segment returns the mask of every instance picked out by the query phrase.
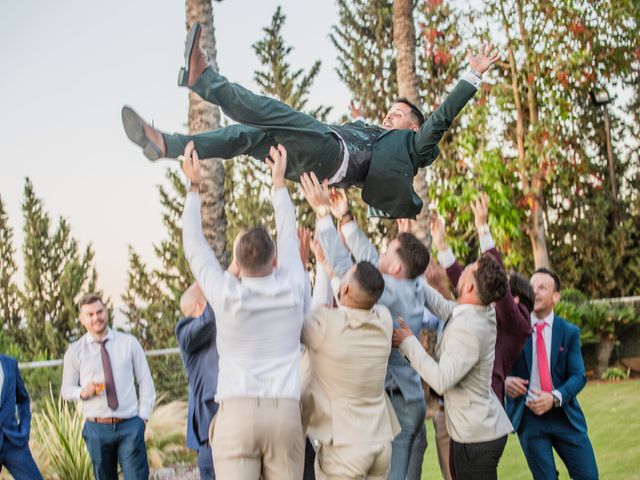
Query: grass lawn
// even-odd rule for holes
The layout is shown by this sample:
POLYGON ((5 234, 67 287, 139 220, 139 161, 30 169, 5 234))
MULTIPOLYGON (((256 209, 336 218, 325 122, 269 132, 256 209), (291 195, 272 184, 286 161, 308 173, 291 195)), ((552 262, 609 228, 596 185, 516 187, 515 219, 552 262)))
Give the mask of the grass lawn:
MULTIPOLYGON (((600 476, 604 480, 623 480, 640 479, 640 381, 635 380, 617 383, 588 383, 578 397, 586 417, 589 430, 589 435, 594 448, 600 476)), ((499 477, 508 480, 530 479, 531 475, 516 436, 511 434, 499 466, 499 477)), ((429 445, 425 454, 422 478, 427 479, 441 478, 435 446, 433 423, 428 420, 427 427, 429 445)), ((556 464, 560 472, 560 479, 569 479, 568 473, 560 460, 556 455, 556 464)))

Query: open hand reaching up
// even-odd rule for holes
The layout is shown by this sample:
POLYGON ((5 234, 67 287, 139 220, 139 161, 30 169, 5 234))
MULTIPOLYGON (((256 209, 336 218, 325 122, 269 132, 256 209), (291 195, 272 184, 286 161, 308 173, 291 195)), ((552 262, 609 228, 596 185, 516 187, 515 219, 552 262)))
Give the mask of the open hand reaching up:
POLYGON ((467 51, 467 59, 470 68, 481 75, 485 72, 496 62, 500 59, 500 53, 496 50, 494 50, 494 44, 485 45, 487 44, 482 44, 477 54, 474 54, 470 47, 467 51))
POLYGON ((273 147, 270 148, 269 155, 265 160, 265 161, 271 170, 273 185, 274 190, 285 187, 285 174, 287 162, 287 153, 285 147, 279 144, 277 148, 273 147))

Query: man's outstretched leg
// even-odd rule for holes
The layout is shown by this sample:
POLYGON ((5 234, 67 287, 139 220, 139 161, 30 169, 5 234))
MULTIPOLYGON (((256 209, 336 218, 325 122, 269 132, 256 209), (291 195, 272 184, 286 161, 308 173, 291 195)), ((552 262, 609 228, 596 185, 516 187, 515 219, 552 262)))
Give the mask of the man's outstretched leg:
POLYGON ((122 119, 125 131, 129 139, 141 147, 146 157, 151 160, 156 160, 160 158, 176 158, 182 154, 187 143, 193 141, 198 155, 203 158, 221 158, 225 159, 246 154, 261 160, 267 156, 270 147, 277 145, 276 141, 263 131, 243 125, 234 125, 194 135, 170 134, 161 131, 150 125, 130 107, 126 106, 122 110, 122 119))

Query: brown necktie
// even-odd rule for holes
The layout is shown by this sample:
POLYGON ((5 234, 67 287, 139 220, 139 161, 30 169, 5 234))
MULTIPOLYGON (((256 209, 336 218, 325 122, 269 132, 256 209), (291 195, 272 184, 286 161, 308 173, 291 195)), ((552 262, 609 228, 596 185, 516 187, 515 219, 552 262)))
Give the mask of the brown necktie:
POLYGON ((108 340, 107 338, 102 342, 100 342, 101 348, 101 358, 104 372, 105 386, 108 407, 112 410, 116 410, 119 405, 115 385, 111 364, 108 352, 106 351, 105 344, 108 340))

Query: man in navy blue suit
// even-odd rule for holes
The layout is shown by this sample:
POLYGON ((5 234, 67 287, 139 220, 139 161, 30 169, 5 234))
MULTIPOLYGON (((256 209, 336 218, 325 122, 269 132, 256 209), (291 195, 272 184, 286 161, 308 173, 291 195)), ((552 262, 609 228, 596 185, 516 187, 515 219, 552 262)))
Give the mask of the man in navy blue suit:
POLYGON ((13 477, 17 480, 34 480, 43 479, 30 451, 28 443, 29 439, 31 418, 29 395, 25 387, 18 369, 17 361, 11 357, 0 355, 0 472, 3 466, 7 468, 13 477), (16 419, 16 407, 19 415, 16 419))
POLYGON ((183 294, 180 305, 184 317, 177 323, 175 331, 188 380, 189 388, 187 428, 187 447, 198 451, 198 464, 201 479, 206 480, 216 479, 208 433, 211 421, 217 410, 218 406, 214 399, 217 390, 218 368, 218 353, 216 347, 216 328, 214 312, 204 296, 198 284, 194 283, 183 294))
POLYGON ((505 381, 507 397, 506 408, 521 445, 534 479, 553 479, 558 477, 552 449, 556 451, 566 466, 571 478, 575 480, 598 479, 598 471, 593 449, 587 433, 586 421, 576 397, 586 383, 585 369, 580 349, 580 333, 579 328, 554 315, 553 308, 560 299, 560 281, 557 275, 549 269, 541 268, 536 271, 530 280, 535 296, 534 310, 531 315, 533 334, 527 341, 510 377, 505 381))

